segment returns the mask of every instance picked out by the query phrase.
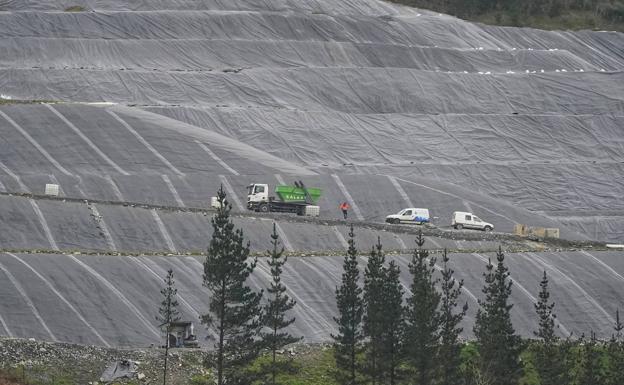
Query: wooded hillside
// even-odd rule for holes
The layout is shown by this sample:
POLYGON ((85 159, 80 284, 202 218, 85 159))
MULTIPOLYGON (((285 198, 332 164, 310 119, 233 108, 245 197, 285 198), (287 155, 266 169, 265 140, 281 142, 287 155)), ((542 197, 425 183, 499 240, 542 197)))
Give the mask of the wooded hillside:
POLYGON ((532 27, 547 29, 591 29, 624 31, 624 0, 391 0, 391 1, 420 8, 428 9, 457 16, 464 19, 479 21, 489 24, 532 27))

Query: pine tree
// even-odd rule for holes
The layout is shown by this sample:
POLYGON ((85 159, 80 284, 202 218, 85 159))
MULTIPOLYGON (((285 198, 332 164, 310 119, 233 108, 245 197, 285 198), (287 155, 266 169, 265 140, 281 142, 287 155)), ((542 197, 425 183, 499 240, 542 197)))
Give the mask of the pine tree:
POLYGON ((622 340, 623 336, 624 325, 621 323, 619 315, 619 308, 616 312, 616 322, 614 326, 615 335, 613 334, 608 344, 607 350, 608 362, 608 371, 605 380, 605 385, 619 385, 624 384, 624 341, 622 340))
POLYGON ((211 221, 213 232, 204 266, 203 284, 211 293, 209 309, 210 313, 202 316, 202 323, 209 328, 214 328, 218 335, 215 345, 215 354, 217 374, 217 385, 232 384, 250 384, 249 373, 244 369, 258 356, 260 347, 256 340, 261 328, 260 317, 262 313, 261 304, 262 292, 256 293, 246 285, 246 280, 252 273, 256 265, 256 259, 248 263, 249 243, 244 244, 243 230, 235 229, 230 217, 231 205, 226 199, 226 195, 221 186, 217 195, 219 206, 211 221))
POLYGON ((553 311, 555 304, 549 302, 550 293, 548 287, 548 279, 546 271, 544 271, 542 280, 540 283, 540 290, 538 302, 534 306, 539 319, 539 328, 537 332, 534 332, 535 335, 547 343, 551 343, 556 341, 555 328, 555 320, 556 316, 553 311))
POLYGON ((623 330, 624 332, 624 326, 620 321, 619 313, 619 309, 616 309, 616 324, 614 325, 614 329, 615 333, 614 336, 615 340, 619 342, 623 342, 624 335, 623 330))
POLYGON ((480 308, 477 313, 474 331, 480 356, 481 370, 483 375, 497 385, 516 385, 522 374, 522 370, 519 360, 519 356, 522 348, 520 337, 516 335, 511 321, 510 312, 514 305, 508 303, 511 294, 512 282, 509 278, 510 273, 504 263, 504 255, 500 247, 497 256, 497 265, 495 270, 491 262, 486 266, 487 270, 484 274, 485 280, 485 285, 482 291, 485 295, 485 300, 479 300, 480 308))
POLYGON ((264 307, 264 312, 262 320, 263 326, 270 331, 262 333, 262 341, 271 354, 271 360, 269 364, 262 368, 262 372, 268 374, 268 378, 264 383, 273 385, 277 384, 276 377, 279 373, 290 372, 294 367, 291 360, 287 361, 278 362, 276 357, 277 351, 287 345, 300 341, 302 339, 294 336, 283 330, 287 327, 295 322, 295 318, 287 318, 287 313, 296 305, 296 301, 290 298, 286 293, 286 288, 281 281, 281 276, 284 264, 287 262, 287 257, 283 255, 284 248, 280 246, 280 242, 274 222, 271 236, 273 248, 268 254, 269 259, 268 264, 270 268, 272 279, 270 286, 267 290, 268 296, 267 302, 264 307))
POLYGON ((539 297, 538 301, 534 306, 539 319, 539 330, 533 334, 540 339, 535 345, 536 355, 535 366, 540 378, 540 385, 556 385, 561 384, 561 377, 564 371, 562 364, 563 361, 559 354, 558 339, 555 334, 555 322, 556 316, 553 311, 555 304, 550 301, 550 293, 548 287, 548 279, 546 271, 544 271, 540 287, 539 297))
POLYGON ((355 246, 355 236, 351 225, 348 242, 349 246, 347 254, 344 260, 341 286, 336 289, 336 299, 339 317, 333 317, 338 326, 338 335, 332 335, 334 341, 334 353, 337 367, 336 376, 339 383, 346 385, 356 385, 358 381, 358 367, 357 356, 361 349, 361 345, 363 340, 362 323, 363 312, 362 289, 359 285, 359 271, 357 263, 357 250, 355 246))
POLYGON ((422 232, 420 230, 416 242, 418 247, 414 251, 409 267, 412 278, 411 289, 412 295, 408 298, 405 310, 406 328, 405 340, 406 358, 412 365, 415 372, 414 377, 417 385, 428 385, 432 383, 435 367, 435 359, 439 339, 438 330, 440 323, 440 317, 437 309, 440 301, 440 296, 435 287, 437 280, 433 277, 436 259, 432 257, 428 260, 428 251, 422 248, 425 242, 422 232))
POLYGON ((385 368, 381 365, 384 341, 383 337, 384 331, 384 316, 386 301, 383 290, 385 282, 387 278, 387 272, 384 266, 385 259, 379 237, 377 245, 373 247, 365 269, 364 278, 363 298, 364 304, 363 328, 364 334, 368 339, 367 346, 367 359, 366 370, 370 378, 373 385, 380 384, 383 378, 385 368))
POLYGON ((380 366, 383 367, 386 374, 386 383, 390 385, 394 385, 398 383, 401 378, 399 368, 402 361, 402 357, 401 353, 403 349, 402 342, 404 338, 405 324, 403 310, 403 296, 404 292, 400 282, 400 268, 393 260, 388 264, 386 277, 383 287, 383 297, 385 300, 382 342, 383 350, 381 356, 380 366))
POLYGON ((575 384, 578 385, 595 385, 604 383, 601 373, 601 355, 598 349, 596 335, 593 331, 590 331, 590 336, 589 340, 585 340, 584 335, 579 342, 580 346, 579 351, 579 359, 577 376, 575 384))
POLYGON ((454 271, 449 265, 449 258, 445 248, 442 257, 443 264, 441 286, 440 321, 440 344, 437 361, 440 364, 438 368, 438 384, 443 385, 458 385, 466 383, 460 371, 461 361, 460 353, 462 349, 458 339, 463 330, 459 325, 462 321, 468 309, 467 301, 463 306, 460 311, 457 311, 458 301, 463 285, 463 280, 459 281, 455 280, 454 275, 454 271))
POLYGON ((159 292, 163 295, 163 299, 159 308, 159 314, 156 318, 165 334, 165 346, 163 377, 163 385, 166 385, 168 362, 168 351, 170 346, 169 336, 171 328, 171 323, 178 321, 181 318, 177 309, 178 303, 177 298, 177 290, 175 287, 175 282, 173 276, 173 270, 169 269, 164 280, 166 286, 159 292))
POLYGON ((573 334, 571 333, 564 339, 560 340, 558 344, 556 344, 557 350, 556 354, 560 361, 559 365, 561 366, 560 384, 573 384, 574 374, 576 367, 577 345, 579 344, 573 338, 573 334))

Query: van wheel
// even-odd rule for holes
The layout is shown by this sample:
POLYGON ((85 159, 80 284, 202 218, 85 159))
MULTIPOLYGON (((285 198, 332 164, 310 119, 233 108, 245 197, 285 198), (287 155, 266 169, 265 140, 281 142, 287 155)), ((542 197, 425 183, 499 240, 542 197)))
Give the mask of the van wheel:
POLYGON ((456 228, 454 229, 461 230, 463 229, 463 225, 462 224, 458 224, 454 227, 456 228))
POLYGON ((395 224, 399 224, 400 222, 400 220, 395 218, 396 219, 393 219, 392 223, 395 224))
POLYGON ((493 228, 489 226, 485 226, 484 229, 485 232, 490 232, 492 229, 493 228))
POLYGON ((264 213, 269 212, 269 206, 266 204, 261 204, 258 209, 259 211, 264 213))

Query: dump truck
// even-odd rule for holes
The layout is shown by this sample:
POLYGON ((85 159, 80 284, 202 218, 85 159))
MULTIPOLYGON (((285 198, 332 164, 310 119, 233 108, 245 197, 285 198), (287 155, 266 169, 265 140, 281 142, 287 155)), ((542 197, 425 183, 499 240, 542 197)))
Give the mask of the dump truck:
POLYGON ((297 215, 318 216, 320 209, 316 204, 322 193, 321 189, 317 188, 308 188, 301 181, 297 182, 292 185, 276 185, 274 189, 275 196, 269 196, 269 184, 254 183, 247 186, 247 209, 259 212, 277 212, 296 213, 297 215))

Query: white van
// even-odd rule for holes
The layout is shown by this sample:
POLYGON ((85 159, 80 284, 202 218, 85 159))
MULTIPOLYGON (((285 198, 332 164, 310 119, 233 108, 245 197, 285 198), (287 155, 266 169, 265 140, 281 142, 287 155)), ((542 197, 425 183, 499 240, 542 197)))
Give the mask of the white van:
POLYGON ((386 222, 394 224, 404 223, 408 223, 421 224, 430 222, 429 210, 422 208, 407 208, 402 210, 396 214, 388 215, 385 220, 386 222))
POLYGON ((477 229, 485 231, 490 231, 494 229, 494 226, 490 223, 484 222, 478 217, 471 213, 467 212, 453 212, 451 224, 455 229, 460 229, 464 228, 469 229, 477 229))

